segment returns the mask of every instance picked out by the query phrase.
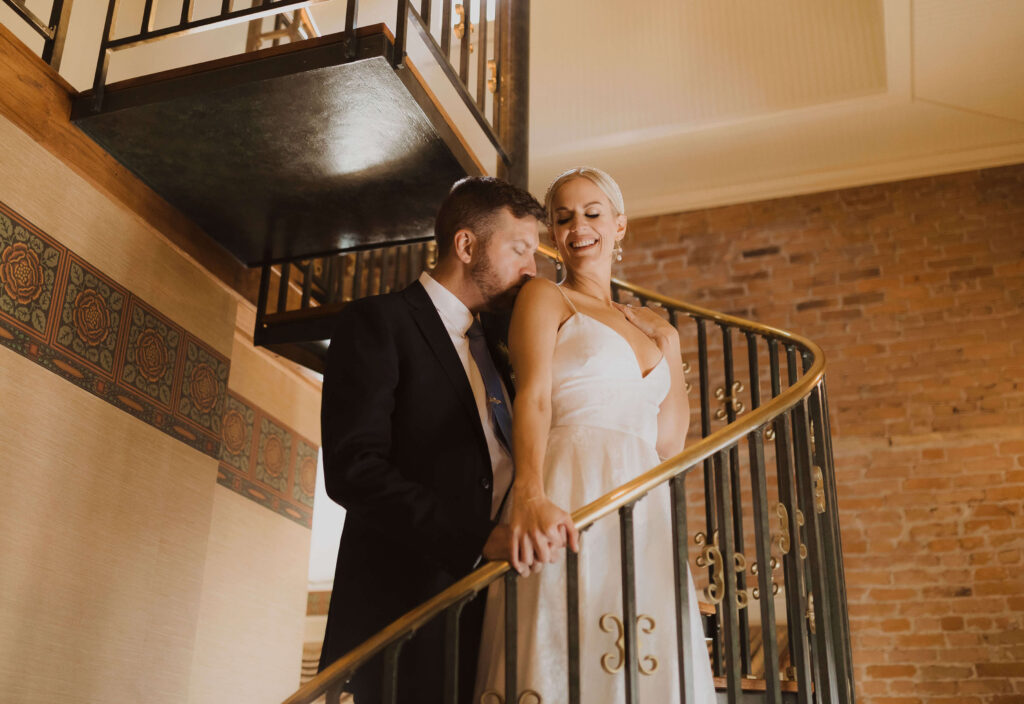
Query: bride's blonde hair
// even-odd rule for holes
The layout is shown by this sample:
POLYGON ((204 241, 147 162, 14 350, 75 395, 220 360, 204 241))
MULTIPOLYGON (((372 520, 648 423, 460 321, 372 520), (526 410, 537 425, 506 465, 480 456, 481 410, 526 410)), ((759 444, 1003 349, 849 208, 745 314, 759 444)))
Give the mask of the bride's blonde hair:
POLYGON ((544 207, 550 229, 554 220, 552 209, 554 195, 560 187, 570 180, 579 177, 586 178, 595 184, 604 194, 608 199, 616 216, 625 214, 624 201, 620 188, 613 178, 603 170, 593 167, 578 167, 564 172, 554 179, 548 188, 545 196, 544 207))

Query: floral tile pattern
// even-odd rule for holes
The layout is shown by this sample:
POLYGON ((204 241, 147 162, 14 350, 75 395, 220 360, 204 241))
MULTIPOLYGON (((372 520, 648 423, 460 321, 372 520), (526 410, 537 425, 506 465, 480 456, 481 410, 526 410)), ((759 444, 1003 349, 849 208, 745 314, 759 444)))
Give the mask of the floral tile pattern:
POLYGON ((133 390, 143 393, 155 402, 167 408, 171 406, 177 359, 182 338, 180 330, 135 298, 130 308, 126 348, 119 380, 133 390))
POLYGON ((25 222, 20 222, 16 216, 0 206, 0 316, 29 333, 44 339, 48 336, 49 321, 60 271, 67 250, 25 222))
POLYGON ((203 453, 219 460, 218 483, 309 529, 311 523, 318 448, 254 404, 228 390, 230 362, 136 296, 0 203, 0 344, 110 404, 203 453))
POLYGON ((317 462, 318 448, 300 439, 297 444, 297 457, 292 494, 293 499, 311 508, 313 507, 314 498, 317 475, 317 462))
POLYGON ((229 363, 203 345, 197 340, 189 336, 185 344, 184 371, 176 410, 179 415, 214 433, 220 433, 229 372, 229 363))
POLYGON ((126 291, 93 270, 76 257, 71 257, 63 298, 63 307, 58 321, 54 344, 106 375, 113 377, 116 354, 120 339, 119 331, 128 297, 126 291))
POLYGON ((291 467, 292 451, 292 438, 290 433, 266 417, 262 417, 259 422, 259 434, 254 474, 255 478, 282 493, 286 490, 291 467))
POLYGON ((252 453, 255 418, 255 410, 236 396, 229 393, 225 400, 225 406, 223 419, 220 424, 221 430, 221 446, 220 461, 229 465, 235 470, 247 475, 250 468, 250 458, 252 453))

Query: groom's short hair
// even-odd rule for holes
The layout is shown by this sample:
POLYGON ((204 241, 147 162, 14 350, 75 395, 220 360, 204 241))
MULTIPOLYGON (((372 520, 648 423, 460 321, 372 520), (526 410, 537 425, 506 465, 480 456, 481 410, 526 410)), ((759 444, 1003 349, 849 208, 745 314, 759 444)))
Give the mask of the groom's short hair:
POLYGON ((467 177, 455 183, 440 208, 435 221, 435 237, 439 257, 445 257, 451 249, 455 233, 462 229, 468 229, 485 241, 491 233, 493 217, 504 208, 508 208, 512 215, 517 218, 531 216, 541 222, 546 221, 543 206, 527 191, 503 180, 492 177, 467 177))

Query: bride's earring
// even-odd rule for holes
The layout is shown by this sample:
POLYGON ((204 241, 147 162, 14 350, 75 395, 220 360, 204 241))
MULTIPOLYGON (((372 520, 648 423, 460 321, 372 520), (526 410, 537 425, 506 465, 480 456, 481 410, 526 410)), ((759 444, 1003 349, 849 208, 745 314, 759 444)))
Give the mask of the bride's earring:
POLYGON ((615 261, 620 262, 622 261, 622 256, 623 250, 620 241, 616 241, 612 251, 615 261))

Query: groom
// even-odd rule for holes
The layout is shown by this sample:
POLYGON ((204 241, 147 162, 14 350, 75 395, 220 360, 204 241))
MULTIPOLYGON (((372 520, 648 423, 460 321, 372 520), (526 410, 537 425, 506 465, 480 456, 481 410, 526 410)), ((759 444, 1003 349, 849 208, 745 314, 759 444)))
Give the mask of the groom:
MULTIPOLYGON (((501 314, 509 312, 520 287, 537 273, 534 259, 544 209, 528 192, 495 178, 467 178, 455 184, 439 211, 434 228, 439 260, 435 270, 400 292, 353 301, 339 315, 329 351, 322 401, 322 445, 327 495, 347 509, 320 665, 324 668, 395 619, 465 576, 480 560, 510 558, 508 529, 495 523, 512 481, 510 402, 507 358, 493 352, 504 333, 501 314)), ((399 702, 438 702, 443 692, 443 619, 436 619, 403 647, 399 661, 397 694, 399 702)), ((472 696, 484 602, 480 597, 466 606, 461 617, 459 691, 463 703, 472 696)), ((379 656, 362 668, 349 685, 358 704, 380 701, 382 669, 379 656)))

